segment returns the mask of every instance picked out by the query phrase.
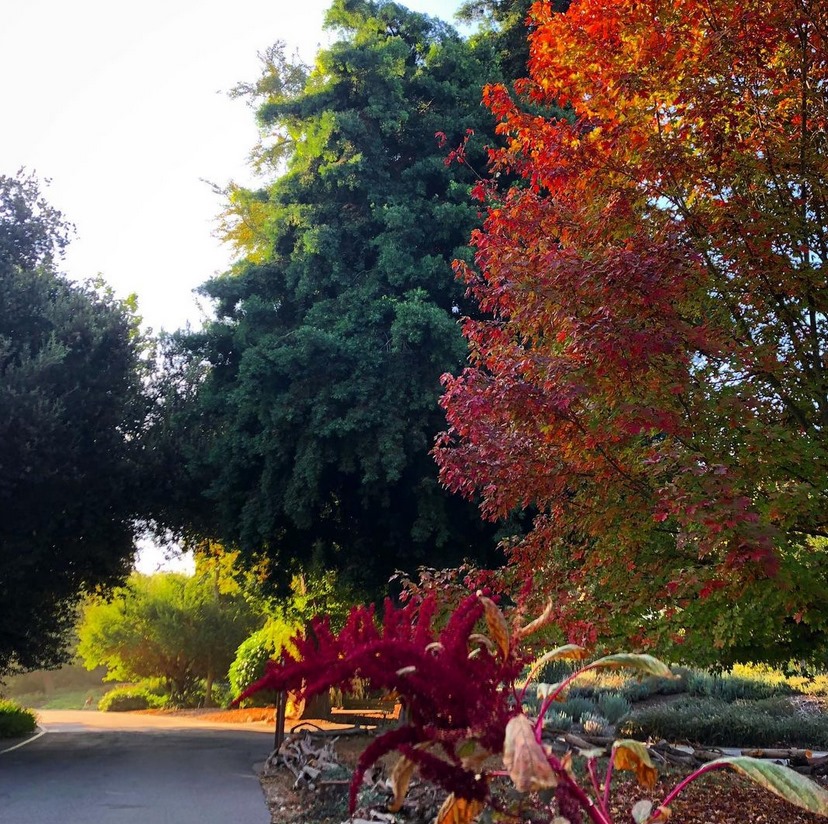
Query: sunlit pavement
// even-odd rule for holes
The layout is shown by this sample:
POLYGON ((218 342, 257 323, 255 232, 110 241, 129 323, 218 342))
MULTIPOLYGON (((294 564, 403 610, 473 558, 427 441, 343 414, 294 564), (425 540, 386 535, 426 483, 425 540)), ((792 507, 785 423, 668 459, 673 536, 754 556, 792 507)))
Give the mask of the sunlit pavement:
POLYGON ((252 732, 273 732, 273 724, 268 722, 232 723, 212 722, 198 716, 178 716, 154 714, 106 712, 87 710, 37 710, 38 725, 49 732, 59 732, 85 730, 169 730, 173 729, 186 730, 206 729, 217 730, 232 730, 252 732))
MULTIPOLYGON (((272 724, 217 724, 193 718, 85 711, 39 711, 42 734, 0 755, 0 823, 5 824, 216 824, 268 824, 270 819, 253 765, 266 759, 272 743, 272 724)), ((3 741, 0 750, 10 745, 3 741)))

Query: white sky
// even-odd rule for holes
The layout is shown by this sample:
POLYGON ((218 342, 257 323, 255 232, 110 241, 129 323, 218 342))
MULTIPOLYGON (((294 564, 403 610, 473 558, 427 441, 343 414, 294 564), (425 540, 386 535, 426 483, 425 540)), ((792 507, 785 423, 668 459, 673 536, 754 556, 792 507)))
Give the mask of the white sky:
MULTIPOLYGON (((102 274, 121 296, 137 292, 141 313, 150 328, 171 330, 201 319, 191 290, 228 265, 230 253, 210 235, 221 203, 203 179, 223 185, 230 180, 251 181, 244 162, 257 137, 253 114, 242 100, 231 101, 225 93, 239 81, 256 79, 260 70, 257 54, 279 38, 310 63, 318 47, 331 37, 320 29, 328 0, 146 0, 137 4, 113 3, 109 0, 22 0, 6 4, 0 29, 0 173, 12 174, 22 166, 52 180, 46 198, 77 226, 78 234, 69 249, 64 268, 74 279, 102 274)), ((409 0, 408 6, 450 20, 459 0, 409 0)))
MULTIPOLYGON (((191 290, 228 265, 231 255, 211 235, 221 203, 203 179, 223 185, 232 180, 251 182, 244 162, 257 137, 254 115, 242 100, 231 101, 225 93, 238 82, 255 80, 259 72, 258 52, 280 39, 308 63, 331 36, 320 29, 328 0, 146 0, 135 5, 107 0, 19 0, 5 3, 0 31, 0 174, 12 174, 22 167, 52 181, 45 195, 78 229, 62 268, 75 280, 101 274, 120 296, 138 293, 140 313, 150 328, 173 330, 202 318, 191 290)), ((406 6, 451 21, 460 0, 409 0, 406 6)), ((143 566, 149 572, 161 561, 160 553, 145 552, 143 566)))

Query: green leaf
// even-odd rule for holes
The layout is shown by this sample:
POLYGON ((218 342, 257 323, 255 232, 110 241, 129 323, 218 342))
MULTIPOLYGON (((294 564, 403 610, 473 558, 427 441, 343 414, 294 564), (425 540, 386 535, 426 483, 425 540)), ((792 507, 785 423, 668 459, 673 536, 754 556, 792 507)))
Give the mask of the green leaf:
POLYGON ((676 678, 668 666, 658 659, 648 654, 616 653, 599 659, 589 665, 590 669, 596 668, 617 669, 625 668, 634 669, 649 675, 668 678, 676 678))
POLYGON ((529 682, 545 664, 555 660, 583 660, 589 653, 587 649, 575 644, 568 644, 549 651, 544 654, 533 663, 526 680, 529 682))
POLYGON ((741 756, 736 757, 727 757, 710 762, 709 767, 716 765, 728 766, 763 787, 778 795, 794 805, 819 815, 828 816, 828 792, 814 782, 789 768, 769 761, 741 756))

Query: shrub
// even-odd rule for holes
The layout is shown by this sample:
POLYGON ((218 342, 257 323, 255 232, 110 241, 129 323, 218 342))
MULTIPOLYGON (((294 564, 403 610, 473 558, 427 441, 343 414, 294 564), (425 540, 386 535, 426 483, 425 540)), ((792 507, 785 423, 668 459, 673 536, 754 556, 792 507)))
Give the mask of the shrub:
POLYGON ((213 683, 213 700, 218 707, 228 707, 235 695, 228 681, 221 681, 213 683))
POLYGON ((36 717, 31 711, 10 700, 0 699, 0 738, 9 738, 23 736, 33 732, 36 726, 36 717))
MULTIPOLYGON (((279 656, 283 649, 290 648, 290 640, 298 628, 280 618, 271 618, 264 627, 251 635, 239 646, 235 658, 228 671, 231 694, 236 697, 264 675, 265 666, 268 661, 279 656)), ((263 691, 245 700, 244 706, 264 706, 275 703, 276 695, 273 691, 263 691)))
POLYGON ((536 716, 538 715, 540 708, 541 701, 538 696, 536 684, 530 684, 526 686, 522 701, 522 707, 524 712, 529 715, 536 716))
POLYGON ((693 696, 714 698, 728 703, 733 703, 739 700, 760 700, 782 695, 790 695, 793 691, 789 684, 782 680, 774 680, 751 677, 743 677, 727 673, 721 675, 704 672, 693 672, 688 679, 688 693, 693 696))
POLYGON ((612 724, 616 724, 630 714, 631 708, 631 704, 624 696, 617 693, 604 693, 598 697, 598 706, 603 716, 612 724))
POLYGON ((583 712, 580 722, 586 734, 599 736, 609 732, 610 721, 598 713, 590 712, 583 712))
POLYGON ((792 677, 788 678, 788 682, 795 691, 803 694, 815 696, 828 696, 828 675, 820 674, 811 678, 801 677, 792 677))
POLYGON ((601 689, 592 684, 572 685, 567 694, 568 699, 585 699, 593 702, 597 700, 598 696, 602 693, 601 689))
POLYGON ((639 680, 630 680, 619 692, 629 701, 635 703, 660 695, 673 695, 688 692, 688 680, 692 672, 682 668, 675 668, 674 672, 675 678, 667 678, 652 676, 639 680))
POLYGON ((579 697, 571 697, 559 705, 555 705, 554 709, 569 716, 576 722, 581 722, 583 714, 598 714, 598 706, 591 700, 579 697))
POLYGON ((573 720, 570 716, 563 712, 557 711, 552 711, 547 713, 544 719, 544 728, 548 729, 552 731, 567 732, 570 730, 573 724, 573 720))
POLYGON ((688 698, 677 702, 668 707, 654 707, 637 712, 620 726, 622 734, 631 737, 688 741, 702 745, 771 747, 778 746, 815 747, 828 747, 828 719, 818 716, 802 716, 795 713, 787 702, 776 700, 733 704, 711 699, 702 700, 688 698))
POLYGON ((539 683, 553 684, 558 683, 568 678, 577 670, 577 666, 570 661, 562 660, 554 660, 545 664, 538 672, 537 677, 539 683))
POLYGON ((140 687, 131 686, 113 688, 102 697, 98 705, 99 710, 105 712, 120 712, 160 708, 165 704, 163 699, 140 687))
POLYGON ((158 676, 153 678, 145 678, 133 684, 133 688, 141 690, 166 701, 169 697, 169 686, 167 680, 158 676))

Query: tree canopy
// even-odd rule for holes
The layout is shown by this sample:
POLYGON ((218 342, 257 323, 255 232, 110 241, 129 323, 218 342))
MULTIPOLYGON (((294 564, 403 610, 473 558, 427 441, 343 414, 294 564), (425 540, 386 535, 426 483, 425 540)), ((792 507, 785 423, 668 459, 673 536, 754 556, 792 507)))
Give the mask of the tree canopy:
POLYGON ((55 271, 55 262, 67 242, 70 226, 41 197, 36 178, 20 174, 16 177, 0 176, 0 511, 0 671, 53 665, 62 659, 66 632, 72 624, 79 591, 122 581, 133 559, 133 520, 137 507, 133 484, 136 449, 144 412, 140 380, 140 346, 133 306, 116 300, 101 283, 71 285, 55 271))
MULTIPOLYGON (((523 78, 528 74, 529 50, 529 36, 532 26, 530 11, 534 0, 463 0, 458 11, 458 18, 466 22, 478 24, 478 31, 473 37, 479 42, 492 50, 494 61, 506 81, 512 81, 523 78)), ((550 7, 554 12, 564 12, 569 6, 570 0, 551 0, 550 7)))
MULTIPOLYGON (((231 186, 224 231, 244 255, 230 272, 205 284, 202 291, 214 301, 216 318, 200 332, 181 336, 177 342, 190 361, 209 365, 192 404, 181 404, 173 420, 199 423, 200 435, 182 462, 207 483, 210 529, 248 554, 266 553, 287 582, 293 561, 347 568, 354 580, 373 587, 397 566, 484 556, 493 548, 492 531, 466 502, 441 490, 429 451, 442 419, 438 404, 440 373, 461 366, 466 353, 455 316, 464 306, 463 290, 452 278, 450 260, 468 254, 465 244, 478 216, 468 197, 473 171, 446 168, 441 140, 455 144, 470 130, 488 126, 479 95, 489 67, 448 25, 393 3, 335 0, 325 24, 340 38, 320 53, 312 70, 290 61, 278 46, 265 54, 265 72, 258 82, 240 89, 255 101, 264 138, 254 153, 258 166, 275 179, 258 192, 231 186)), ((481 148, 468 157, 483 167, 481 148)))
POLYGON ((444 402, 450 425, 437 450, 444 482, 470 496, 483 494, 483 513, 493 519, 530 504, 540 511, 531 534, 513 547, 513 558, 576 631, 590 638, 601 632, 668 649, 674 657, 698 657, 712 635, 718 659, 821 655, 825 648, 828 514, 826 265, 828 197, 826 5, 803 2, 649 2, 582 0, 561 16, 535 4, 529 80, 519 88, 527 104, 503 87, 488 88, 486 98, 509 145, 495 158, 493 173, 521 178, 505 195, 492 187, 485 228, 475 235, 477 269, 458 267, 480 305, 492 318, 465 322, 473 365, 459 376, 446 379, 444 402), (546 117, 538 109, 556 102, 570 108, 572 119, 546 117))

